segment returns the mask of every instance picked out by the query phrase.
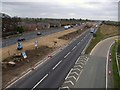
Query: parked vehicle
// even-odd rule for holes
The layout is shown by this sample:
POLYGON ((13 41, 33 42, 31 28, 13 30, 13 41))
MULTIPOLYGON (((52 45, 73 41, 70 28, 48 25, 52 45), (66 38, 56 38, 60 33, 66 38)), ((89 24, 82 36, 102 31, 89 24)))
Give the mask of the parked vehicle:
POLYGON ((68 26, 64 26, 65 31, 66 30, 72 27, 69 25, 68 26))
POLYGON ((20 42, 18 42, 17 50, 19 50, 23 49, 22 43, 20 42))
POLYGON ((37 32, 37 35, 42 35, 42 33, 41 32, 37 32))
POLYGON ((24 41, 26 39, 24 37, 20 37, 20 39, 19 37, 17 41, 24 41))

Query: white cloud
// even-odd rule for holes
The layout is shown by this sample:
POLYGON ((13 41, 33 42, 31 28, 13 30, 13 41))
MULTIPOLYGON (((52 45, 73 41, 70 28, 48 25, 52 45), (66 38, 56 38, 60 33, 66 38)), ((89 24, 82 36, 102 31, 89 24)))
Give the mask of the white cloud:
POLYGON ((97 0, 97 3, 96 0, 29 0, 14 0, 8 1, 10 0, 4 0, 2 4, 3 6, 3 7, 2 11, 9 14, 13 16, 30 17, 42 17, 61 18, 81 18, 98 19, 115 20, 117 20, 118 8, 117 4, 118 5, 117 1, 119 0, 97 0))

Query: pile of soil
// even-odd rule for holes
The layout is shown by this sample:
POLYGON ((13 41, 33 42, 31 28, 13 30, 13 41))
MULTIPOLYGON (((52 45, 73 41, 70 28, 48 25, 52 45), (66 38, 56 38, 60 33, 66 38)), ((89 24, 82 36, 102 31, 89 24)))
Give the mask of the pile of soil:
MULTIPOLYGON (((37 49, 29 50, 25 51, 28 57, 27 60, 28 58, 29 62, 25 60, 22 59, 24 57, 18 57, 21 58, 22 60, 18 62, 19 61, 14 61, 16 64, 13 66, 7 65, 7 67, 6 68, 2 67, 2 79, 3 77, 2 83, 4 87, 5 85, 6 84, 15 77, 20 75, 21 73, 29 68, 33 67, 34 65, 35 64, 41 60, 47 55, 55 49, 56 48, 52 48, 47 46, 42 46, 37 49)), ((14 57, 12 57, 14 56, 10 57, 5 60, 4 61, 4 62, 13 61, 14 57)))
POLYGON ((71 40, 78 36, 87 29, 83 29, 85 30, 78 30, 74 32, 72 32, 68 34, 64 35, 60 37, 59 38, 59 39, 70 40, 71 40))

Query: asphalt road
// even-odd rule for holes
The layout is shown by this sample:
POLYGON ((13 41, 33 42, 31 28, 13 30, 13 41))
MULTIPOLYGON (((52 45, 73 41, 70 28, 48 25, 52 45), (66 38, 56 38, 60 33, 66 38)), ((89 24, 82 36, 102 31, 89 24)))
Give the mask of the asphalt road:
POLYGON ((75 85, 74 84, 74 88, 106 88, 107 83, 106 82, 106 78, 107 76, 108 78, 108 74, 106 77, 106 70, 107 57, 110 45, 114 42, 114 39, 112 38, 108 39, 106 39, 102 41, 95 47, 94 48, 91 53, 88 61, 84 69, 83 70, 82 74, 81 74, 79 79, 75 85))
POLYGON ((59 53, 51 58, 51 59, 47 61, 36 69, 29 74, 24 77, 15 83, 11 86, 9 87, 12 88, 32 88, 30 89, 39 88, 59 88, 59 87, 63 82, 66 76, 71 68, 74 64, 77 59, 81 54, 81 53, 85 47, 92 36, 92 35, 89 30, 87 32, 82 35, 77 39, 70 44, 64 49, 59 53))
POLYGON ((37 33, 38 31, 29 32, 27 33, 23 33, 23 35, 19 36, 6 39, 2 39, 2 46, 0 46, 0 48, 4 47, 15 44, 17 42, 18 38, 23 37, 27 40, 31 40, 30 39, 39 37, 47 35, 61 31, 64 31, 64 28, 63 27, 59 28, 53 28, 46 30, 39 31, 43 34, 41 35, 37 35, 37 33))

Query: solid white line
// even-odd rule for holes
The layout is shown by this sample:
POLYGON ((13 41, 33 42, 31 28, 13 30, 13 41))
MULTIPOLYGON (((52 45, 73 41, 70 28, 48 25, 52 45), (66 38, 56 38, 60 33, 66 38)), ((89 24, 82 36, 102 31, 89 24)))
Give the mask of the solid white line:
POLYGON ((47 73, 35 86, 30 90, 34 90, 45 78, 49 75, 47 73))
POLYGON ((93 37, 93 35, 89 40, 87 44, 82 52, 82 54, 85 54, 85 51, 89 45, 93 37))
POLYGON ((77 64, 78 60, 79 62, 80 57, 78 57, 77 61, 74 63, 77 64))
POLYGON ((114 41, 110 46, 108 50, 107 55, 106 68, 106 90, 107 90, 108 84, 107 86, 108 82, 108 62, 110 49, 114 43, 114 41))
POLYGON ((5 88, 8 88, 12 86, 14 84, 25 76, 33 70, 31 70, 27 72, 22 76, 18 79, 16 80, 8 86, 5 88))
POLYGON ((115 38, 118 36, 113 36, 115 37, 112 37, 102 40, 98 43, 97 44, 92 50, 90 53, 91 56, 94 50, 95 50, 98 45, 104 41, 115 38))
POLYGON ((70 53, 66 53, 68 54, 63 57, 65 58, 72 52, 68 52, 70 53))
POLYGON ((62 60, 58 62, 52 69, 54 70, 62 61, 62 60))
POLYGON ((72 68, 66 77, 65 80, 67 79, 70 74, 72 70, 72 68))

